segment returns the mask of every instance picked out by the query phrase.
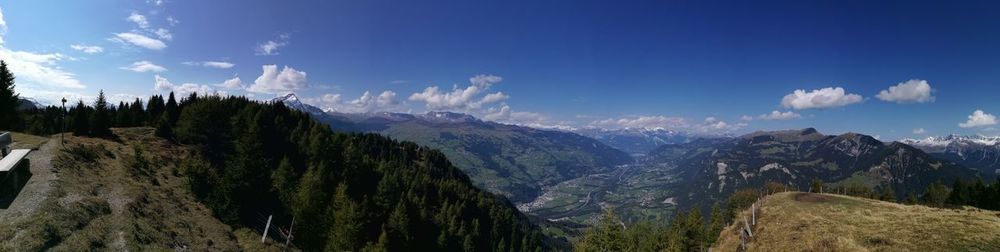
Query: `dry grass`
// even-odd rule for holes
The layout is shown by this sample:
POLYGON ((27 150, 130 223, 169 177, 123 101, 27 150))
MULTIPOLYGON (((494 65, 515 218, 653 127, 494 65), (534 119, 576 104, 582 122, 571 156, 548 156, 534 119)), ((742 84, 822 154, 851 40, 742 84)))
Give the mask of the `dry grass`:
POLYGON ((14 142, 11 147, 13 149, 29 149, 36 150, 50 139, 45 137, 16 132, 10 132, 14 142))
POLYGON ((52 159, 53 169, 58 175, 54 189, 42 203, 42 210, 32 216, 26 216, 15 221, 0 221, 0 251, 36 251, 40 250, 69 251, 105 250, 116 251, 201 251, 278 250, 270 246, 252 242, 255 232, 243 229, 236 230, 214 218, 208 208, 197 202, 188 189, 187 180, 177 174, 176 167, 186 150, 154 136, 151 128, 130 128, 126 129, 113 129, 118 138, 111 140, 66 136, 66 146, 52 159))
MULTIPOLYGON (((1000 251, 1000 212, 972 208, 958 209, 943 209, 899 204, 832 194, 780 193, 769 197, 758 214, 758 223, 748 247, 752 251, 1000 251)), ((719 251, 735 251, 739 245, 739 233, 735 224, 724 229, 714 247, 719 251)))

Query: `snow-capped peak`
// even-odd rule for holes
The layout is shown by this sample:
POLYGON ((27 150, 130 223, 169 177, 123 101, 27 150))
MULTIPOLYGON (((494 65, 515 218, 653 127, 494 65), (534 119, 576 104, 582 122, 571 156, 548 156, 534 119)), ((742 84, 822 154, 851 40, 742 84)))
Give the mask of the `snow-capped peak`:
POLYGON ((953 134, 946 136, 933 136, 922 139, 903 139, 899 141, 906 144, 917 146, 938 147, 944 147, 953 143, 964 144, 987 145, 995 145, 1000 143, 1000 136, 990 136, 978 135, 964 136, 953 134))

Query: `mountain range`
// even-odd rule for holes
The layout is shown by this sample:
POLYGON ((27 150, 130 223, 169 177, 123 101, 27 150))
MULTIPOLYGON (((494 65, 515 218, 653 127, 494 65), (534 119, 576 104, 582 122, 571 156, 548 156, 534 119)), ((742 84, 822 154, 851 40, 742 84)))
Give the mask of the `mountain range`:
POLYGON ((623 151, 635 157, 641 157, 658 147, 665 144, 670 144, 685 143, 699 137, 683 132, 658 128, 634 128, 608 129, 590 127, 574 130, 574 133, 593 138, 605 144, 623 151))
POLYGON ((323 112, 317 108, 303 103, 293 95, 276 98, 275 102, 284 102, 286 106, 312 114, 335 129, 358 132, 378 133, 396 139, 414 142, 418 144, 441 150, 451 162, 470 176, 477 186, 505 196, 513 202, 529 201, 540 195, 543 187, 586 175, 610 171, 619 165, 631 163, 633 159, 626 153, 593 139, 570 132, 539 129, 479 120, 471 115, 449 112, 430 112, 422 114, 388 113, 351 113, 323 112))
POLYGON ((892 187, 899 197, 906 192, 920 193, 929 184, 936 181, 948 182, 958 178, 967 178, 975 176, 977 172, 954 162, 940 159, 930 155, 921 150, 899 142, 885 143, 867 135, 852 133, 837 135, 825 135, 812 128, 799 130, 761 131, 729 139, 705 139, 682 144, 664 145, 652 152, 644 161, 652 166, 667 166, 673 168, 682 185, 676 186, 678 203, 690 205, 723 199, 740 188, 762 188, 767 181, 775 181, 802 190, 808 190, 809 183, 815 178, 837 185, 859 184, 873 188, 892 187))
POLYGON ((942 159, 950 160, 971 168, 979 170, 984 176, 991 177, 1000 175, 1000 136, 991 136, 975 135, 971 136, 950 135, 941 137, 930 137, 923 139, 906 139, 900 140, 900 142, 913 146, 942 159))
POLYGON ((348 113, 326 112, 302 102, 292 95, 275 99, 288 106, 314 115, 334 128, 348 131, 377 133, 442 150, 455 165, 467 173, 477 185, 510 198, 514 202, 528 202, 541 194, 543 189, 571 179, 614 171, 616 166, 632 163, 634 158, 639 169, 670 170, 673 182, 668 185, 673 195, 668 201, 684 206, 723 199, 736 190, 749 187, 760 188, 766 181, 776 181, 805 190, 814 177, 836 185, 862 184, 874 188, 892 187, 900 196, 909 190, 919 194, 930 182, 993 174, 996 169, 1000 138, 952 136, 886 143, 864 134, 823 135, 813 128, 778 131, 760 131, 736 137, 701 137, 664 129, 579 129, 572 132, 538 129, 479 120, 471 115, 449 112, 430 112, 423 114, 389 113, 348 113))

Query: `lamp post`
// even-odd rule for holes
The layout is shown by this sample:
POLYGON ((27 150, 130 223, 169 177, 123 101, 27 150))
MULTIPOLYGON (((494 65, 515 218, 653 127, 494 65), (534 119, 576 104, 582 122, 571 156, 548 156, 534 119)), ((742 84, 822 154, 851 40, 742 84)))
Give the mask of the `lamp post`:
POLYGON ((63 128, 61 134, 61 143, 64 147, 65 141, 64 143, 64 138, 66 131, 66 119, 65 121, 66 114, 66 112, 67 114, 65 105, 67 101, 65 97, 63 97, 61 101, 62 103, 62 116, 63 128))

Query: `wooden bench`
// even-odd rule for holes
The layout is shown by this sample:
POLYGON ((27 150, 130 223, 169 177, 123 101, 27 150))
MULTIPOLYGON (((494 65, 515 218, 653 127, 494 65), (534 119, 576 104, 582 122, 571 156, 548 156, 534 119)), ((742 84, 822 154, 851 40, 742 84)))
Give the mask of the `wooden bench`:
POLYGON ((8 172, 12 170, 25 158, 29 152, 30 154, 30 149, 17 149, 10 151, 11 152, 0 160, 0 173, 4 172, 8 172))

